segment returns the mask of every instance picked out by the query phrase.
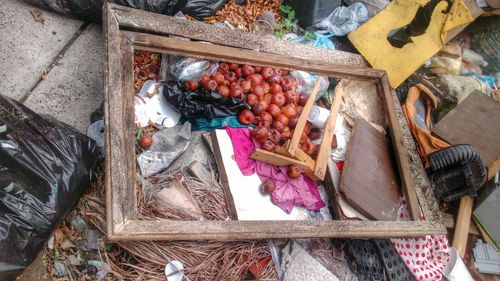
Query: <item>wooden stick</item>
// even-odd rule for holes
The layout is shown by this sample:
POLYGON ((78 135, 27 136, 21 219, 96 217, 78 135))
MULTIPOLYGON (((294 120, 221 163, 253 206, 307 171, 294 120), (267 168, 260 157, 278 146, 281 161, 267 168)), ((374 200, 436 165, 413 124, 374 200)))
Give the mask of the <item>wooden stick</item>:
MULTIPOLYGON (((455 229, 456 226, 454 217, 453 216, 453 215, 447 213, 441 212, 443 223, 447 229, 455 229)), ((472 223, 474 222, 472 220, 469 227, 469 234, 478 235, 478 236, 481 235, 480 231, 477 226, 476 228, 476 223, 472 223)))
POLYGON ((319 91, 320 79, 318 78, 317 82, 310 95, 304 107, 295 127, 294 133, 292 137, 289 145, 287 149, 289 154, 293 157, 295 157, 298 149, 299 149, 299 145, 300 139, 304 130, 305 125, 309 116, 309 114, 315 102, 316 97, 319 91))
MULTIPOLYGON (((377 85, 382 96, 384 103, 385 112, 390 125, 390 131, 391 139, 396 157, 397 164, 402 183, 403 191, 407 201, 409 213, 411 220, 419 220, 421 215, 419 200, 424 204, 424 216, 428 218, 438 219, 438 212, 429 210, 437 210, 437 205, 433 196, 426 196, 422 191, 426 188, 430 188, 429 182, 425 176, 424 182, 420 181, 420 187, 417 191, 413 171, 414 169, 423 170, 423 167, 420 161, 416 162, 411 159, 411 154, 416 155, 416 148, 412 148, 413 151, 410 155, 409 147, 405 147, 401 144, 405 143, 403 129, 400 123, 400 118, 404 118, 401 114, 399 118, 396 106, 400 107, 396 95, 391 88, 389 84, 388 77, 385 75, 377 85), (418 197, 417 192, 421 194, 418 197)), ((411 138, 411 133, 407 130, 407 136, 411 138)), ((421 173, 422 177, 426 173, 421 173)))
POLYGON ((301 149, 298 149, 296 153, 295 157, 292 157, 286 149, 290 144, 290 140, 287 140, 283 145, 282 147, 280 146, 277 147, 276 152, 282 155, 289 157, 294 158, 303 162, 304 162, 313 170, 315 166, 315 161, 306 153, 301 149))
POLYGON ((469 229, 473 206, 473 200, 469 195, 462 197, 460 202, 454 235, 452 244, 462 258, 464 258, 465 254, 469 229))
POLYGON ((120 232, 111 237, 112 242, 125 239, 133 241, 156 240, 213 240, 226 241, 252 239, 293 238, 332 237, 353 239, 366 238, 419 237, 427 235, 445 235, 446 229, 440 223, 427 221, 400 221, 396 223, 392 221, 356 221, 342 220, 320 221, 296 221, 292 220, 276 221, 190 221, 164 220, 129 220, 123 227, 120 232))
POLYGON ((307 175, 314 179, 318 179, 314 175, 312 168, 306 163, 296 159, 288 157, 275 153, 261 149, 256 149, 250 156, 250 158, 267 163, 273 165, 278 166, 282 166, 295 165, 302 169, 307 175))
POLYGON ((330 109, 330 115, 326 123, 321 144, 319 150, 314 171, 316 177, 323 180, 325 176, 327 167, 327 161, 330 156, 331 148, 331 144, 333 137, 337 114, 339 111, 342 99, 343 93, 343 89, 339 89, 335 94, 334 100, 330 109))

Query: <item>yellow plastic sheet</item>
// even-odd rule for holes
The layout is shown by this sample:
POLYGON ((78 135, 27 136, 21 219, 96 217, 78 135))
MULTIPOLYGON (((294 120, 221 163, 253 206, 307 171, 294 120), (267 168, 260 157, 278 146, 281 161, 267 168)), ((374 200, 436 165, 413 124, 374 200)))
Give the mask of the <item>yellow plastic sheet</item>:
POLYGON ((374 68, 386 70, 391 86, 396 88, 428 59, 438 52, 443 46, 448 31, 456 27, 473 21, 473 18, 463 0, 454 0, 449 13, 445 14, 441 12, 447 8, 448 3, 442 0, 436 7, 433 12, 429 26, 424 34, 411 38, 413 42, 407 44, 401 48, 393 47, 386 38, 390 31, 405 26, 411 22, 415 15, 419 7, 425 5, 430 0, 395 0, 389 4, 386 8, 355 31, 349 34, 348 38, 365 58, 374 68))

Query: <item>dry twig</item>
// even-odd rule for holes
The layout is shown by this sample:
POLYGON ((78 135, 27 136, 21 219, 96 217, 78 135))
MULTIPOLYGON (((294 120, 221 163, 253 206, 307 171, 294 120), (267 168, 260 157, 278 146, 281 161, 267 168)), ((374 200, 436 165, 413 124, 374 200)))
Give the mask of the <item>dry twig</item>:
MULTIPOLYGON (((262 259, 271 255, 266 241, 259 240, 257 241, 233 241, 229 242, 211 241, 121 241, 113 245, 113 250, 102 253, 109 266, 111 274, 118 280, 165 280, 164 273, 164 267, 170 260, 178 260, 182 262, 185 268, 185 272, 192 281, 209 280, 243 280, 248 271, 249 267, 255 264, 262 259)), ((99 171, 97 180, 93 182, 90 192, 80 200, 79 207, 84 213, 87 220, 97 227, 101 232, 105 233, 104 176, 99 171)), ((214 210, 215 204, 226 204, 214 188, 196 179, 184 177, 185 182, 192 188, 193 195, 196 200, 201 200, 203 192, 211 197, 210 207, 201 207, 204 215, 214 216, 213 219, 227 217, 227 211, 214 210)), ((261 280, 277 280, 273 262, 268 262, 262 271, 261 280)), ((138 200, 142 208, 138 208, 143 215, 153 218, 153 214, 147 212, 147 206, 140 195, 138 200)), ((227 209, 220 206, 219 209, 227 209)), ((208 199, 204 198, 204 202, 208 199)))

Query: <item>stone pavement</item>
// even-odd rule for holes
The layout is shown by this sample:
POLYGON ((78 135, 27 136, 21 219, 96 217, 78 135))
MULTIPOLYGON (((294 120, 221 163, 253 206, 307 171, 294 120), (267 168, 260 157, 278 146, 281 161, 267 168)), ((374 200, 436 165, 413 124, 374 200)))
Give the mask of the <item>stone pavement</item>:
MULTIPOLYGON (((101 26, 68 18, 30 6, 19 0, 0 0, 0 93, 20 101, 36 112, 51 115, 60 121, 76 127, 80 132, 85 132, 90 123, 90 115, 103 101, 103 67, 102 63, 103 41, 101 26), (44 20, 43 24, 35 20, 29 11, 39 11, 44 20)), ((47 268, 40 255, 18 280, 51 280, 46 272, 47 268)))
POLYGON ((83 22, 38 9, 19 0, 0 0, 0 93, 13 98, 22 102, 36 112, 44 114, 49 114, 59 120, 75 127, 83 133, 88 126, 91 112, 98 108, 103 100, 102 87, 102 56, 103 40, 100 26, 95 24, 83 22), (44 19, 44 24, 35 21, 29 11, 39 11, 44 19))

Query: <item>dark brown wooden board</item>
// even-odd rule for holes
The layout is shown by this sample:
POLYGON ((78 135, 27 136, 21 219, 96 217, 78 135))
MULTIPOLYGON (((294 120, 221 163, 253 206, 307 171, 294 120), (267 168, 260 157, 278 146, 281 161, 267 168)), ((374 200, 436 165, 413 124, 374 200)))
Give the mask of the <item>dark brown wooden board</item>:
POLYGON ((340 188, 349 203, 360 212, 372 219, 388 221, 396 219, 396 215, 399 204, 400 190, 396 173, 393 166, 390 152, 391 148, 388 139, 365 120, 361 118, 356 120, 352 130, 352 134, 347 152, 340 184, 340 188))
MULTIPOLYGON (((437 124, 432 130, 433 133, 451 144, 469 144, 476 148, 481 154, 486 165, 491 170, 493 166, 498 167, 498 162, 500 162, 500 102, 496 101, 488 96, 476 91, 471 94, 459 104, 442 119, 437 124)), ((489 171, 490 174, 495 171, 489 171)))

